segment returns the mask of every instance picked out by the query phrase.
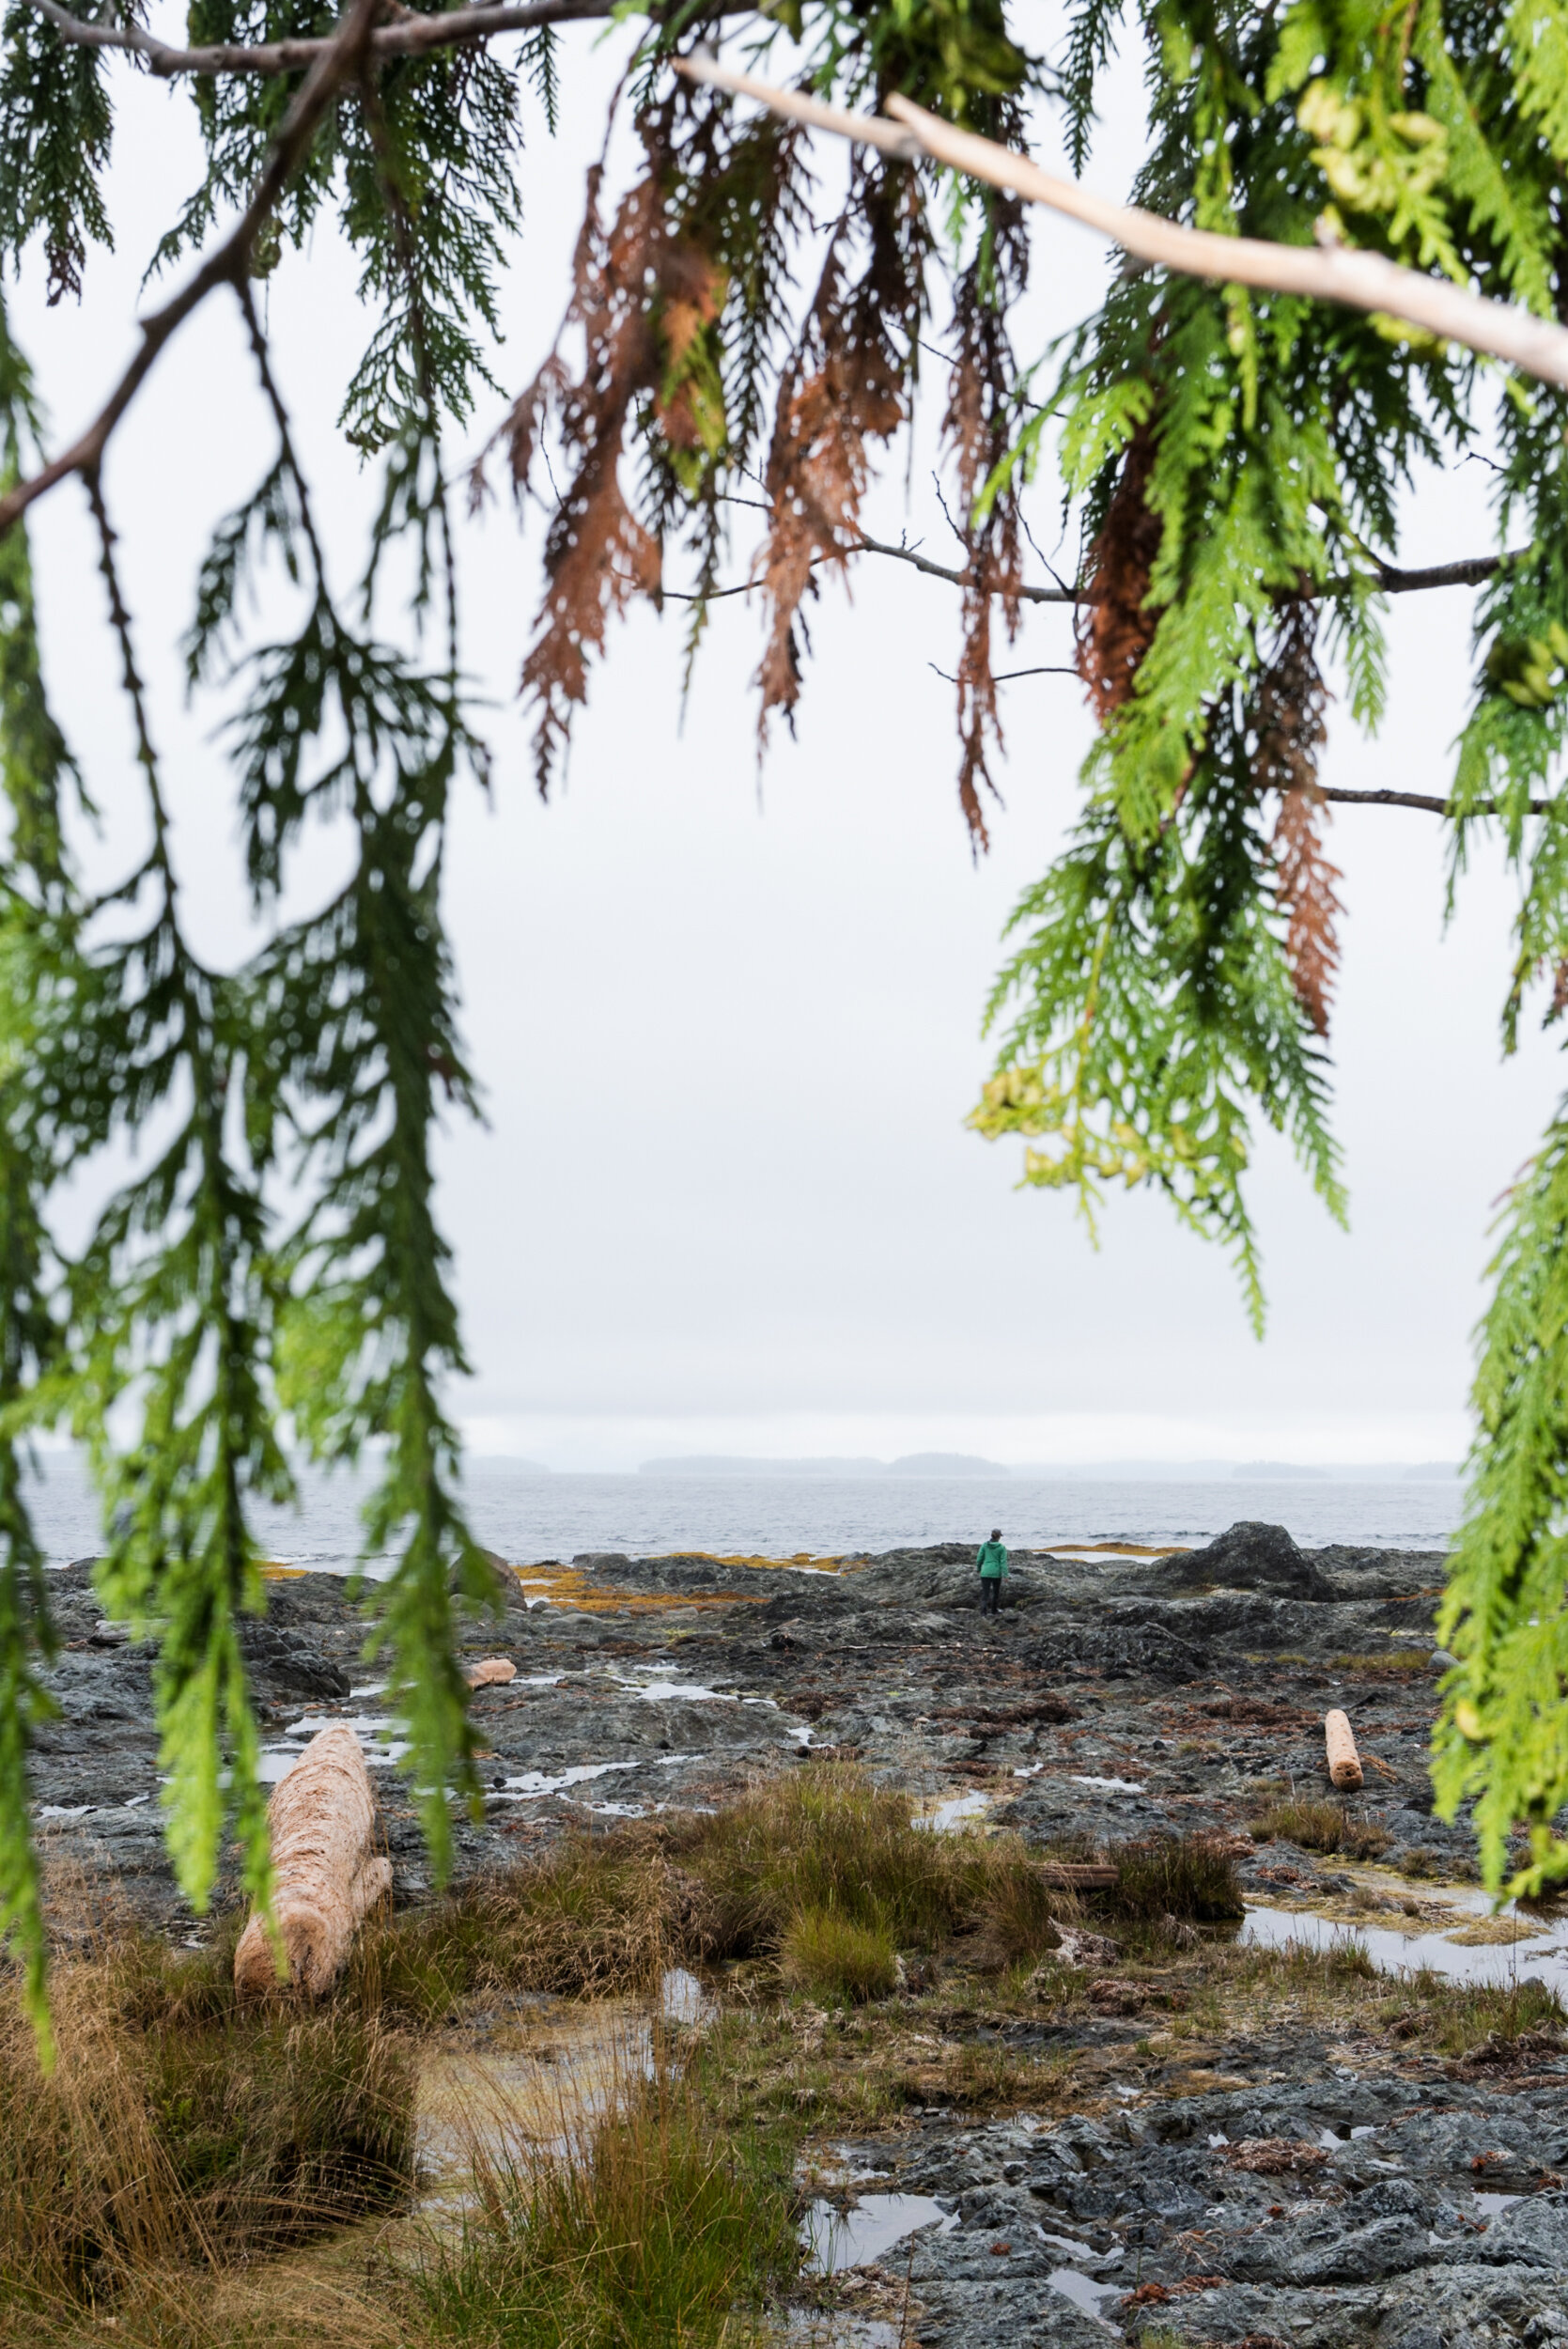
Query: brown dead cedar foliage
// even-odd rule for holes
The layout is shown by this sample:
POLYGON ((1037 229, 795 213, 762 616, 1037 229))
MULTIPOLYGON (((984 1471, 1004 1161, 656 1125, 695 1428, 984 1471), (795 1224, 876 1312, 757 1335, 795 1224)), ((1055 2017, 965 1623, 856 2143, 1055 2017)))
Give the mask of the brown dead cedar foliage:
POLYGON ((601 163, 590 170, 587 205, 575 254, 572 294, 563 329, 582 327, 586 357, 581 380, 572 383, 556 348, 514 407, 505 428, 513 479, 520 491, 529 480, 542 428, 552 408, 573 474, 551 517, 545 548, 546 591, 536 639, 523 662, 520 688, 539 705, 535 764, 541 791, 568 734, 570 708, 587 700, 587 653, 603 649, 608 622, 637 593, 659 599, 661 550, 628 503, 619 474, 623 442, 633 401, 656 386, 660 352, 647 299, 648 285, 677 279, 688 299, 698 293, 704 272, 701 257, 674 249, 666 233, 652 127, 645 135, 650 167, 624 197, 607 226, 600 214, 601 163))
POLYGON ((904 422, 924 301, 924 268, 930 239, 913 172, 873 154, 857 156, 848 200, 834 231, 804 327, 783 370, 765 478, 770 521, 753 570, 768 605, 768 634, 756 678, 760 691, 759 730, 765 742, 768 715, 778 709, 791 724, 802 680, 803 598, 816 592, 815 568, 826 562, 846 569, 859 534, 861 505, 872 472, 872 443, 890 442, 904 422), (863 265, 854 272, 855 247, 863 237, 863 265))
POLYGON ((542 792, 568 739, 572 711, 586 701, 590 655, 603 653, 609 622, 640 595, 660 603, 666 533, 684 522, 698 552, 699 605, 715 585, 727 484, 760 437, 766 379, 786 328, 790 245, 806 220, 801 135, 777 120, 737 121, 727 102, 683 86, 636 117, 645 167, 607 217, 602 160, 591 170, 567 310, 551 354, 515 404, 504 430, 516 492, 526 492, 543 456, 552 500, 545 547, 546 591, 520 688, 536 706, 536 769, 542 792), (563 482, 544 451, 552 435, 563 482))
POLYGON ((1154 428, 1146 421, 1140 424, 1129 441, 1117 484, 1089 554, 1084 603, 1079 607, 1076 630, 1077 663, 1098 722, 1103 725, 1130 696, 1139 667, 1153 640, 1160 615, 1147 604, 1153 568, 1159 552, 1163 524, 1145 499, 1157 448, 1154 428))
POLYGON ((1009 195, 993 208, 993 243, 984 269, 977 258, 956 287, 952 334, 955 350, 942 432, 953 454, 966 551, 962 611, 962 646, 956 673, 960 805, 977 848, 988 845, 980 786, 1000 797, 988 765, 988 745, 1004 748, 992 662, 992 601, 999 599, 1009 643, 1017 637, 1021 609, 1021 519, 1017 473, 1011 471, 978 525, 973 515, 978 495, 1006 454, 1013 428, 1017 368, 1006 326, 1006 307, 1026 289, 1028 255, 1021 202, 1009 195))
POLYGON ((1286 954, 1298 998, 1317 1035, 1327 1034, 1330 1000, 1339 960, 1337 925, 1342 907, 1335 886, 1343 876, 1326 854, 1321 834, 1328 819, 1318 777, 1318 760, 1326 737, 1324 711, 1327 693, 1315 658, 1317 606, 1303 598, 1284 605, 1269 661, 1255 692, 1253 775, 1260 792, 1276 791, 1280 801, 1273 837, 1278 899, 1286 915, 1286 954))
MULTIPOLYGON (((551 508, 545 549, 546 591, 520 684, 536 709, 536 770, 546 790, 612 621, 639 595, 660 603, 667 538, 681 530, 698 558, 692 643, 718 581, 729 509, 762 488, 767 524, 750 576, 765 601, 765 639, 756 678, 762 744, 775 712, 792 725, 810 643, 804 614, 827 566, 846 574, 861 545, 862 508, 880 454, 911 418, 936 244, 917 172, 873 152, 856 155, 814 288, 802 308, 793 297, 790 265, 808 218, 804 140, 776 119, 737 121, 727 102, 684 86, 636 118, 644 168, 612 208, 600 162, 591 173, 568 307, 552 352, 512 409, 504 434, 519 495, 548 475, 551 508)), ((986 196, 986 235, 955 285, 944 430, 964 547, 962 646, 957 674, 960 805, 976 846, 986 843, 982 800, 1001 739, 992 662, 993 602, 1012 638, 1019 621, 1021 573, 1018 486, 1010 478, 976 521, 975 500, 1010 448, 1019 381, 1006 319, 1028 274, 1022 208, 1014 198, 986 196)))

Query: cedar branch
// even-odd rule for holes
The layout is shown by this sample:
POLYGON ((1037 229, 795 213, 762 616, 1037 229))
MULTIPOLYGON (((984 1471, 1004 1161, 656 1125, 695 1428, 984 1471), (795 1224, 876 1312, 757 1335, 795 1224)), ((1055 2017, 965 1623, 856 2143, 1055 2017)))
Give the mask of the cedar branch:
MULTIPOLYGON (((1355 580, 1347 575, 1326 580, 1321 589, 1307 591, 1309 596, 1345 594, 1358 584, 1377 593, 1395 594, 1481 584, 1507 564, 1521 560, 1532 551, 1525 548, 1438 565, 1407 569, 1374 560, 1370 570, 1355 580)), ((909 547, 883 542, 862 533, 843 550, 846 553, 870 553, 905 562, 924 574, 960 587, 966 583, 963 570, 939 563, 909 547)), ((1094 600, 1093 589, 1077 590, 1019 583, 1015 592, 1024 600, 1038 604, 1074 607, 1094 600)), ((751 592, 753 583, 743 582, 732 586, 710 590, 705 599, 664 589, 666 599, 677 601, 713 600, 751 592)), ((837 560, 837 554, 816 557, 816 563, 837 560)))
MULTIPOLYGON (((1321 795, 1325 800, 1338 803, 1398 806, 1441 815, 1452 814, 1451 802, 1443 798, 1388 789, 1361 790, 1322 786, 1321 795)), ((1492 816, 1499 813, 1498 801, 1489 800, 1476 801, 1466 811, 1467 815, 1492 816)), ((1558 802, 1533 798, 1528 804, 1528 814, 1542 817, 1559 806, 1558 802)))
POLYGON ((0 536, 4 535, 33 503, 64 479, 78 473, 89 478, 97 473, 110 437, 170 338, 215 288, 227 284, 241 295, 255 241, 309 146, 321 118, 344 81, 357 70, 382 0, 353 0, 332 40, 325 44, 293 100, 253 196, 236 226, 167 304, 142 322, 140 346, 96 418, 67 450, 0 499, 0 536))
POLYGON ((1503 359, 1542 381, 1568 388, 1568 329, 1514 304, 1493 302, 1373 254, 1334 244, 1316 249, 1190 229, 1142 210, 1111 202, 1042 171, 1026 158, 989 140, 957 130, 895 93, 886 101, 893 120, 851 113, 719 65, 710 55, 671 60, 675 71, 753 99, 777 115, 818 127, 907 161, 923 157, 1065 214, 1100 232, 1140 260, 1192 276, 1323 300, 1404 320, 1466 349, 1503 359))
MULTIPOLYGON (((165 43, 133 25, 106 26, 85 23, 57 0, 27 0, 71 45, 125 51, 137 56, 155 77, 241 75, 277 76, 307 70, 333 48, 334 39, 302 38, 259 44, 230 43, 183 49, 165 43)), ((604 20, 613 15, 617 0, 519 0, 517 5, 479 5, 429 15, 411 13, 374 30, 367 45, 373 57, 423 56, 437 49, 480 42, 505 34, 567 22, 604 20)))

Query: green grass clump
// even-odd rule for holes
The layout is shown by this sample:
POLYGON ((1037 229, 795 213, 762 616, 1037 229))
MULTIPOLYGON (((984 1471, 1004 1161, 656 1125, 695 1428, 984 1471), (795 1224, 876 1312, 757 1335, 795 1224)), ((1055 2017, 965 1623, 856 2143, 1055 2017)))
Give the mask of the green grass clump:
POLYGON ((1302 1848, 1358 1859, 1374 1859, 1387 1849, 1392 1839, 1386 1829, 1374 1822, 1356 1818, 1343 1806, 1323 1798, 1295 1797, 1270 1804, 1251 1824, 1250 1831, 1256 1841, 1285 1840, 1302 1848))
POLYGON ((914 1826, 908 1797, 881 1789, 847 1765, 817 1764, 755 1788, 722 1813, 644 1822, 561 1843, 530 1866, 366 1927, 339 1998, 419 2027, 439 2021, 467 2000, 524 1989, 583 1997, 645 1990, 668 1964, 779 1958, 800 1920, 836 1917, 898 1950, 933 1951, 956 1933, 970 1934, 976 1966, 994 1971, 1049 1946, 1051 1912, 1072 1907, 1070 1897, 1053 1891, 1017 1838, 934 1832, 914 1826))
POLYGON ((1424 1968, 1411 1981, 1406 1998, 1389 2009, 1384 2018, 1398 2039, 1422 2038, 1451 2058, 1463 2058, 1483 2046, 1515 2042, 1527 2033, 1556 2032, 1568 2026, 1568 2012, 1555 1989, 1531 1977, 1507 1984, 1457 1984, 1424 1968))
POLYGON ((801 1911, 786 1928, 780 1951, 780 1970, 785 1985, 822 1999, 858 2003, 887 1997, 896 1985, 897 1953, 892 1936, 885 1927, 862 1923, 833 1910, 812 1908, 801 1911))
POLYGON ((416 2295, 430 2331, 439 2340, 481 2342, 489 2349, 625 2349, 641 2342, 697 2349, 743 2337, 738 2329, 799 2267, 788 2134, 758 2128, 721 2133, 706 2120, 694 2090, 665 2076, 600 2122, 586 2144, 506 2161, 477 2159, 478 2209, 458 2240, 432 2238, 416 2278, 416 2295))
POLYGON ((678 1848, 678 1859, 702 1885, 718 1952, 729 1957, 776 1953, 794 1920, 810 1912, 831 1913, 891 1934, 896 1947, 929 1948, 982 1911, 995 1881, 1026 1862, 1019 1850, 975 1835, 935 1833, 913 1826, 908 1797, 877 1787, 856 1769, 829 1763, 760 1785, 736 1807, 691 1823, 678 1848))
POLYGON ((1245 1906, 1234 1858, 1214 1839, 1198 1834, 1186 1837, 1158 1837, 1117 1846, 1109 1853, 1119 1870, 1116 1890, 1102 1897, 1112 1914, 1135 1922, 1157 1922, 1168 1915, 1180 1921, 1220 1921, 1242 1918, 1245 1906))

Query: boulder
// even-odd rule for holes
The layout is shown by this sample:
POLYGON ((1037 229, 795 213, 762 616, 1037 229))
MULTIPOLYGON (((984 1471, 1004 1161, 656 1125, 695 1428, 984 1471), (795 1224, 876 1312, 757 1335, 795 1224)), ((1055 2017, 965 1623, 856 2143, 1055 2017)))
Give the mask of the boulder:
POLYGON ((1254 1520, 1236 1522, 1203 1548, 1170 1561, 1169 1581, 1182 1588, 1217 1587, 1262 1592, 1275 1596, 1322 1602, 1333 1599, 1334 1588, 1312 1553, 1302 1551, 1285 1528, 1254 1520))

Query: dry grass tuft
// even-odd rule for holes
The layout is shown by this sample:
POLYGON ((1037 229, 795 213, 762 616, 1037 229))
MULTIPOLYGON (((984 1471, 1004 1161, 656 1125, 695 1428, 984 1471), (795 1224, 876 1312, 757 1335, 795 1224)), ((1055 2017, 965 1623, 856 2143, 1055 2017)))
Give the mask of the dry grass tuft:
POLYGON ((1251 1823, 1250 1833, 1258 1843, 1277 1839, 1289 1842, 1300 1848, 1358 1859, 1373 1859, 1388 1849, 1393 1838, 1378 1823, 1355 1817, 1343 1806, 1324 1798, 1291 1797, 1272 1804, 1251 1823))
POLYGON ((240 2015, 218 1960, 178 1956, 149 1938, 129 1934, 56 1965, 52 1985, 60 2059, 51 2078, 39 2074, 30 2028, 12 1991, 0 2003, 0 2290, 33 2307, 89 2304, 122 2291, 133 2276, 182 2262, 219 2263, 302 2239, 400 2195, 411 2179, 414 2082, 411 2049, 371 2018, 347 2008, 240 2015))

